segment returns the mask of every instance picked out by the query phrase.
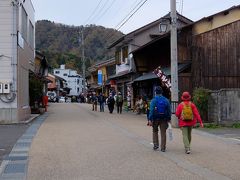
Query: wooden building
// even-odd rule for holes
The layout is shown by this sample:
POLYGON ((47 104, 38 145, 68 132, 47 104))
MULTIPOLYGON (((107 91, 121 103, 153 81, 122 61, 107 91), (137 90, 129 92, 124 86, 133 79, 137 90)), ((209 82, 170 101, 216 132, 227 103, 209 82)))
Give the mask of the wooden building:
MULTIPOLYGON (((240 88, 240 74, 239 70, 240 66, 240 6, 235 6, 226 10, 200 20, 184 27, 178 29, 178 56, 179 72, 178 76, 179 90, 179 97, 183 91, 188 91, 192 92, 195 87, 202 87, 213 90, 218 90, 224 88, 240 88)), ((167 72, 170 68, 170 33, 166 33, 132 52, 133 54, 137 72, 142 74, 143 78, 147 83, 152 82, 153 77, 145 78, 146 74, 151 72, 160 65, 167 72)))

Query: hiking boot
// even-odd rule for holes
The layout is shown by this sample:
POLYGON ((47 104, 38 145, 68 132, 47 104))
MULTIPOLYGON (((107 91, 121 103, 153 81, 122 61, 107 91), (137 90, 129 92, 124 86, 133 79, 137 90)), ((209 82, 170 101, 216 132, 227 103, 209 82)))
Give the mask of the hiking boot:
POLYGON ((160 146, 154 145, 153 148, 153 150, 157 150, 159 147, 160 146))

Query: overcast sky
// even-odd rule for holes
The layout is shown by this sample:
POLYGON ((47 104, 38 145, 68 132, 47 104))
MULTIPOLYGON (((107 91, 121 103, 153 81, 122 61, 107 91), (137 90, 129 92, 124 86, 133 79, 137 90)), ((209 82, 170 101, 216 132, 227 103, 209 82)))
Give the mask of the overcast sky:
MULTIPOLYGON (((105 27, 118 29, 121 23, 120 23, 134 8, 139 6, 144 0, 32 0, 35 10, 35 19, 40 20, 45 19, 59 23, 78 26, 80 25, 93 24, 105 26, 105 27)), ((240 4, 240 0, 177 0, 177 11, 188 18, 194 21, 198 20, 204 17, 214 14, 218 12, 240 4)), ((121 31, 126 34, 132 31, 149 23, 158 19, 166 14, 170 11, 170 0, 147 0, 145 4, 140 8, 124 26, 119 29, 121 31)))

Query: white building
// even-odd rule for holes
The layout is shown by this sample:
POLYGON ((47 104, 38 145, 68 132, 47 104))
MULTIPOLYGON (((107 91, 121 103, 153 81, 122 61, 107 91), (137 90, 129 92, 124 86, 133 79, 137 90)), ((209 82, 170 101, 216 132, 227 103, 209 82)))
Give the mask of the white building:
POLYGON ((31 0, 0 0, 0 122, 11 123, 19 122, 27 119, 30 117, 29 94, 29 70, 34 70, 35 42, 35 29, 34 8, 32 4, 31 0))
POLYGON ((65 69, 65 65, 61 65, 60 68, 61 69, 54 69, 54 75, 58 76, 66 80, 66 86, 71 89, 70 90, 69 96, 77 96, 83 92, 83 79, 78 73, 77 75, 77 71, 69 69, 65 69))

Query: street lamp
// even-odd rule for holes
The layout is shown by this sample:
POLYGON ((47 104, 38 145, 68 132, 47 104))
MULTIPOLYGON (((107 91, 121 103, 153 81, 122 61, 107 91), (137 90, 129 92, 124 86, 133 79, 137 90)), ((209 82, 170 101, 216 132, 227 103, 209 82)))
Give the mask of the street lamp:
POLYGON ((170 22, 171 24, 171 19, 169 18, 161 18, 160 21, 159 27, 159 31, 160 33, 164 33, 167 32, 170 22))
MULTIPOLYGON (((169 23, 171 27, 170 29, 171 37, 170 35, 171 45, 171 98, 172 108, 172 112, 175 112, 176 105, 178 102, 178 73, 177 46, 177 21, 176 4, 176 0, 170 0, 170 8, 171 6, 170 18, 162 18, 160 21, 159 28, 159 32, 161 33, 165 33, 168 29, 169 23)), ((173 126, 177 127, 177 119, 175 115, 173 113, 171 118, 173 126)))
MULTIPOLYGON (((173 105, 177 103, 178 103, 178 66, 178 62, 177 57, 178 59, 177 52, 177 21, 176 4, 176 0, 171 0, 170 6, 171 8, 171 15, 170 13, 171 21, 171 86, 171 101, 173 105)), ((177 119, 175 115, 173 113, 172 116, 172 120, 173 126, 177 127, 177 119)), ((175 111, 174 108, 173 111, 175 111)), ((174 107, 176 106, 171 106, 174 107)))

